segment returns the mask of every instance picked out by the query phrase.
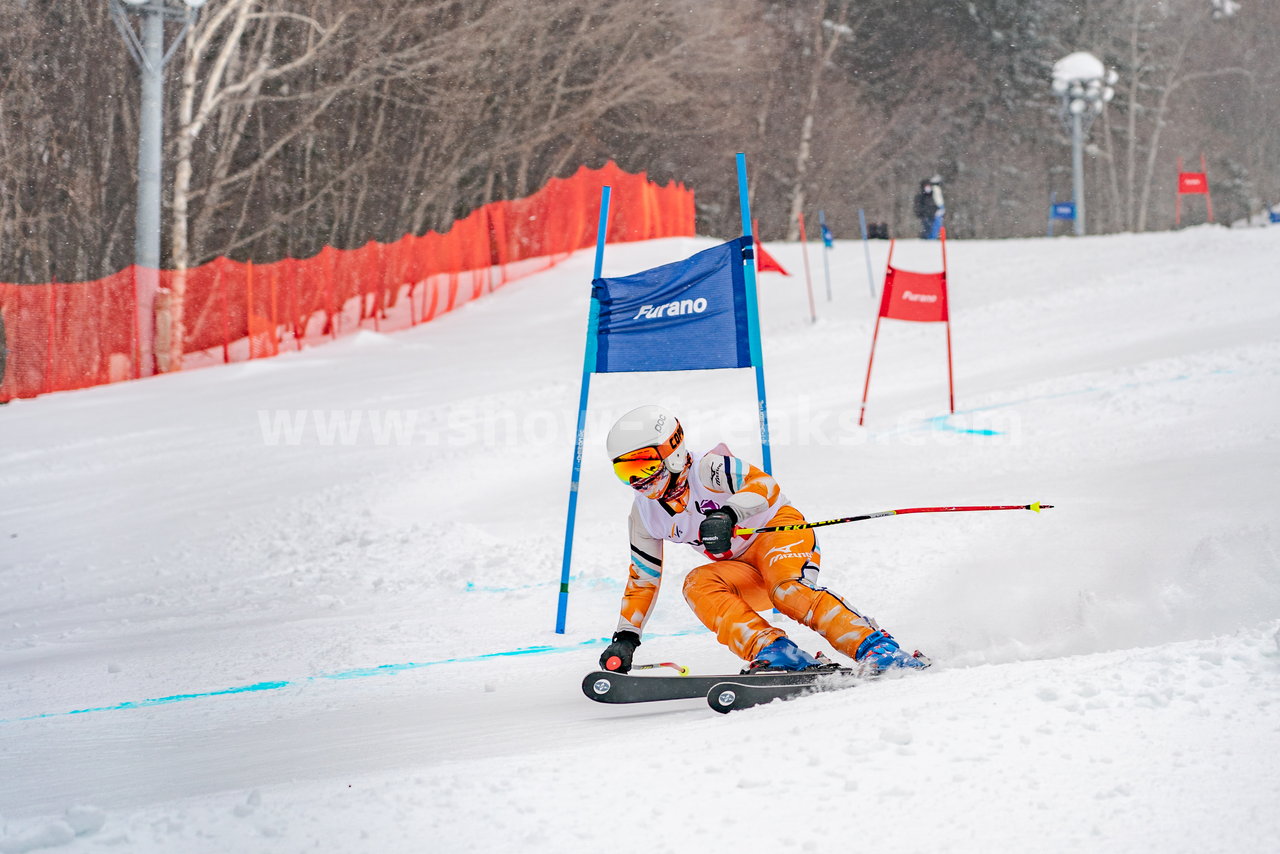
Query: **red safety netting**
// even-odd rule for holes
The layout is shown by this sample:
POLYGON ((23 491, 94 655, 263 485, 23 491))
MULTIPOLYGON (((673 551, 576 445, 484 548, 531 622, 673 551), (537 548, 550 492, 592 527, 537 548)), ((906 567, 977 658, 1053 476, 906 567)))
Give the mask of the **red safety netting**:
POLYGON ((554 179, 531 197, 487 204, 457 222, 444 234, 409 235, 391 244, 372 242, 352 251, 327 247, 309 259, 285 259, 268 264, 240 263, 223 257, 184 272, 159 271, 160 295, 153 325, 151 299, 140 293, 134 266, 92 282, 21 285, 0 283, 0 347, 7 346, 0 401, 130 379, 153 374, 151 328, 164 332, 169 315, 163 307, 181 305, 184 325, 182 366, 191 367, 271 356, 365 328, 388 332, 424 323, 516 279, 558 264, 572 253, 595 243, 601 186, 613 187, 608 242, 694 235, 694 193, 680 184, 656 185, 643 174, 628 174, 611 162, 599 170, 584 167, 568 179, 554 179))

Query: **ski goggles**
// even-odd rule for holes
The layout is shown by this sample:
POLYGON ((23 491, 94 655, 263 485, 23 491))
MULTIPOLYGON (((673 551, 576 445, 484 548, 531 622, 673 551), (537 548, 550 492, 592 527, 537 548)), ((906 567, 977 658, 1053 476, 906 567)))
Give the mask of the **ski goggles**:
POLYGON ((677 424, 671 435, 660 445, 648 446, 625 453, 613 459, 613 467, 616 475, 622 482, 631 486, 639 486, 661 473, 670 457, 679 449, 683 442, 683 428, 677 424))

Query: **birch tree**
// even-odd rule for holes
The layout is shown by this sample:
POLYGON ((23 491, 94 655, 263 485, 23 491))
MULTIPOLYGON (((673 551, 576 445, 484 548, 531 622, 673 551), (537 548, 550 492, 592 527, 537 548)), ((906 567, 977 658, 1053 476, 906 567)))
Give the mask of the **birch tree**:
POLYGON ((810 60, 808 86, 799 131, 788 221, 788 240, 799 239, 799 218, 805 208, 807 187, 815 120, 819 108, 823 76, 843 38, 852 33, 848 26, 850 0, 839 0, 829 18, 827 0, 817 0, 809 24, 811 40, 808 50, 810 60))
POLYGON ((1179 145, 1205 134, 1185 106, 1197 87, 1214 80, 1231 79, 1247 84, 1258 72, 1234 61, 1214 61, 1210 45, 1228 43, 1239 38, 1239 18, 1217 20, 1209 0, 1170 0, 1157 4, 1136 0, 1119 0, 1093 23, 1098 45, 1096 52, 1118 68, 1117 98, 1102 116, 1101 148, 1103 167, 1100 184, 1112 206, 1109 217, 1112 229, 1145 231, 1149 226, 1159 169, 1172 176, 1175 156, 1165 145, 1166 135, 1175 131, 1179 145))
MULTIPOLYGON (((188 30, 181 70, 174 162, 171 232, 172 291, 166 306, 172 317, 160 327, 172 330, 167 347, 158 346, 156 351, 168 350, 167 369, 180 369, 186 334, 185 314, 186 271, 190 265, 189 214, 193 176, 193 155, 196 141, 214 116, 232 104, 246 117, 255 109, 264 84, 315 62, 346 19, 341 13, 326 25, 309 16, 284 10, 266 8, 256 0, 225 0, 211 9, 198 25, 188 30), (299 24, 313 31, 314 38, 292 40, 293 55, 281 63, 273 55, 277 27, 286 23, 299 24), (252 20, 261 32, 255 40, 246 40, 246 32, 252 20)), ((241 148, 247 122, 243 121, 225 123, 214 147, 231 153, 241 148)), ((218 170, 224 180, 231 161, 223 157, 218 170)))

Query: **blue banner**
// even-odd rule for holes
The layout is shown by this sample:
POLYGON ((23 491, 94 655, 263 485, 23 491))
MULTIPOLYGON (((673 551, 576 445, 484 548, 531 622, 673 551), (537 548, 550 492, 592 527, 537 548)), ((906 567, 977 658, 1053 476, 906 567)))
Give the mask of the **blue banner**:
POLYGON ((1276 210, 1269 210, 1269 219, 1271 223, 1280 223, 1280 211, 1276 210))
POLYGON ((594 371, 598 372, 667 371, 748 367, 752 366, 743 261, 743 251, 751 246, 751 237, 745 236, 698 253, 689 258, 624 277, 594 279, 593 296, 599 307, 594 371))
POLYGON ((1075 202, 1062 202, 1052 204, 1051 209, 1052 218, 1064 220, 1075 220, 1075 202))
POLYGON ((833 235, 825 223, 821 223, 821 234, 824 245, 828 248, 833 248, 833 235))

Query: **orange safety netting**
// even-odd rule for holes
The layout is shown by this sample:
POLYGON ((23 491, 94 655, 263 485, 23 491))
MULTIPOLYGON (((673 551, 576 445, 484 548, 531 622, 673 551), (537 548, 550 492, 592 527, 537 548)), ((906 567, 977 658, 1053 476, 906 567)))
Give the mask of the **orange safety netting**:
MULTIPOLYGON (((387 331, 424 323, 516 279, 561 263, 572 253, 595 243, 601 186, 613 186, 608 242, 694 235, 694 193, 680 184, 656 185, 643 174, 628 174, 611 162, 600 169, 581 168, 569 179, 554 179, 530 197, 487 204, 457 222, 444 234, 409 235, 391 244, 372 242, 352 251, 328 247, 306 260, 288 258, 268 264, 241 263, 222 257, 184 272, 159 271, 160 305, 173 302, 172 293, 182 292, 184 368, 264 357, 364 328, 387 331)), ((150 337, 153 326, 152 299, 140 294, 138 270, 132 266, 105 278, 88 282, 24 285, 0 283, 0 349, 0 366, 0 401, 136 378, 155 373, 150 337)))

